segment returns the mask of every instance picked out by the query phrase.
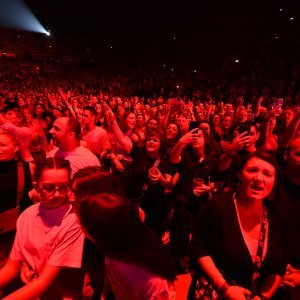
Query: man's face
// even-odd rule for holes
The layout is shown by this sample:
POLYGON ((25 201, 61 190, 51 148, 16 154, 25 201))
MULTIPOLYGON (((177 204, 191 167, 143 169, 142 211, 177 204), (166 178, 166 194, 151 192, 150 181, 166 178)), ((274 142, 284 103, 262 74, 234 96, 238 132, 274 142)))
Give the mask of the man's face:
POLYGON ((68 139, 69 133, 67 122, 68 122, 68 118, 62 117, 59 118, 54 121, 53 126, 50 131, 49 131, 52 136, 54 145, 58 146, 56 147, 61 147, 61 145, 65 143, 68 139))
POLYGON ((239 123, 243 123, 247 121, 248 115, 247 111, 243 109, 244 110, 239 110, 238 114, 237 114, 236 118, 239 123))
POLYGON ((95 118, 92 113, 88 110, 83 110, 82 117, 82 123, 83 125, 87 125, 94 124, 94 120, 95 118))
POLYGON ((259 137, 260 133, 258 132, 254 126, 251 126, 251 128, 249 134, 249 144, 245 146, 248 147, 254 146, 259 137))
POLYGON ((9 136, 5 134, 0 134, 0 162, 9 161, 15 158, 18 147, 10 137, 11 136, 9 136))

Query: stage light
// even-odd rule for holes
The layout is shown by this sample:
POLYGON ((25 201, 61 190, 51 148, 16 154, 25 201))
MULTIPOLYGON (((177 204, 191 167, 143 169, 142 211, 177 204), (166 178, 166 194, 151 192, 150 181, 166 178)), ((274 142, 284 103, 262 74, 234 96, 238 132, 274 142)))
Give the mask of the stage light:
POLYGON ((47 36, 50 36, 51 34, 49 31, 45 33, 47 36))
POLYGON ((50 34, 41 24, 22 0, 0 0, 0 26, 27 31, 37 32, 45 34, 50 35, 50 34))
POLYGON ((239 63, 239 59, 237 59, 236 58, 235 63, 239 63))

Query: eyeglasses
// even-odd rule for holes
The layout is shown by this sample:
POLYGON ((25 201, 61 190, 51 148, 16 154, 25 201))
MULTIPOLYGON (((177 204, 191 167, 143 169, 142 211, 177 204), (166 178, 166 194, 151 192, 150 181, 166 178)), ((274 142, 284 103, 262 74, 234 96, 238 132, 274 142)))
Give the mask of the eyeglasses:
POLYGON ((67 194, 70 190, 71 189, 70 184, 69 182, 68 182, 57 185, 53 184, 45 184, 40 187, 41 191, 45 194, 52 195, 57 191, 59 191, 59 193, 63 195, 67 194))

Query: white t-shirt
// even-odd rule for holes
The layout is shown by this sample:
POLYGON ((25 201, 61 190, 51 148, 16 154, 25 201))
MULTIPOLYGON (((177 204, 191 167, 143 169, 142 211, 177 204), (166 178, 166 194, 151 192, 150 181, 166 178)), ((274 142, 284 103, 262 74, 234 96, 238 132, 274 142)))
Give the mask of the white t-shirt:
POLYGON ((25 210, 20 216, 17 221, 17 229, 14 243, 10 255, 10 259, 24 263, 28 266, 39 276, 46 264, 63 267, 80 268, 82 259, 84 236, 75 213, 71 213, 72 205, 66 204, 58 208, 50 210, 44 209, 42 203, 37 203, 25 210))
POLYGON ((111 148, 109 140, 108 135, 105 129, 96 126, 96 128, 88 133, 83 127, 82 130, 82 140, 86 142, 87 144, 87 148, 96 155, 99 155, 103 150, 107 150, 111 148))
POLYGON ((82 146, 78 146, 75 150, 67 152, 62 151, 58 148, 54 149, 47 154, 47 157, 58 157, 69 161, 70 162, 71 170, 72 170, 71 177, 79 170, 90 166, 100 166, 100 163, 98 159, 91 151, 86 148, 82 146))
POLYGON ((153 300, 158 299, 171 300, 175 299, 174 285, 166 280, 138 266, 117 261, 105 258, 105 269, 111 288, 117 300, 153 300))

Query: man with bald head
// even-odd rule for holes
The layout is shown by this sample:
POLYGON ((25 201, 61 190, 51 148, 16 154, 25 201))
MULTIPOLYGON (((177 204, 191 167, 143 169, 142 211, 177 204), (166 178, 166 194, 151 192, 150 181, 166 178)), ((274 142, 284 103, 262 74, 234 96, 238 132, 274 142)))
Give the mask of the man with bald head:
POLYGON ((80 169, 90 166, 100 166, 100 163, 98 159, 91 151, 84 147, 80 145, 81 128, 79 123, 76 119, 68 117, 58 117, 55 121, 50 131, 51 136, 52 134, 53 144, 57 147, 48 153, 47 157, 59 157, 68 160, 70 163, 72 172, 72 176, 80 169))
POLYGON ((300 136, 290 141, 286 149, 284 156, 285 162, 283 188, 281 195, 280 202, 278 206, 278 211, 282 221, 284 231, 285 243, 287 254, 287 258, 288 268, 283 280, 283 287, 287 295, 283 296, 281 295, 280 299, 300 299, 300 136))

